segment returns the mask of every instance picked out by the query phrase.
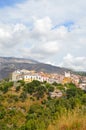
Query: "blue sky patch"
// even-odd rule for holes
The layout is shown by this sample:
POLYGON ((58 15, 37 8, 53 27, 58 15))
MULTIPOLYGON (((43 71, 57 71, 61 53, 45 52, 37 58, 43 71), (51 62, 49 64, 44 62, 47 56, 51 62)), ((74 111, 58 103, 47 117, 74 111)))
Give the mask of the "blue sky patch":
POLYGON ((56 29, 61 26, 63 26, 67 27, 69 31, 71 30, 71 26, 75 24, 74 23, 73 21, 68 21, 63 23, 62 23, 54 26, 52 29, 52 30, 56 29))
POLYGON ((63 24, 65 27, 69 27, 73 25, 75 23, 73 21, 70 21, 66 22, 63 24))
POLYGON ((12 6, 18 3, 24 2, 26 0, 0 0, 0 8, 2 8, 8 6, 12 6))

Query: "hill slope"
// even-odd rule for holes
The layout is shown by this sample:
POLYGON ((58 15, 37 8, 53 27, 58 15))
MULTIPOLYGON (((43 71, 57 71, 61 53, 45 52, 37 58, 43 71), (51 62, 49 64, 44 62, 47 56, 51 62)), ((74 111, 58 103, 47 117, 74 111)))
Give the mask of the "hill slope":
POLYGON ((49 73, 61 73, 59 74, 64 73, 64 71, 69 71, 67 69, 54 66, 47 64, 41 63, 34 60, 28 59, 19 58, 7 57, 0 57, 0 79, 7 78, 14 70, 19 69, 23 69, 34 70, 38 72, 41 71, 49 73))

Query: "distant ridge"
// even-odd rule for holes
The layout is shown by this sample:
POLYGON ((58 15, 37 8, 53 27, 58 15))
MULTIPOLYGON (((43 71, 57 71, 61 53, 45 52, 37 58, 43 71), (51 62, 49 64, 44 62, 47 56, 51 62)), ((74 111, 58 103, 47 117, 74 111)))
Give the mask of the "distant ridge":
POLYGON ((31 59, 20 58, 12 57, 0 57, 0 63, 9 63, 7 62, 12 63, 12 62, 23 63, 33 63, 34 64, 39 62, 31 59))
POLYGON ((62 74, 66 71, 68 71, 68 69, 63 68, 54 66, 52 65, 47 64, 43 63, 41 63, 37 61, 30 59, 19 58, 11 57, 0 57, 0 80, 5 78, 9 77, 9 76, 14 70, 21 69, 34 70, 38 72, 43 71, 43 72, 52 73, 57 73, 62 74))

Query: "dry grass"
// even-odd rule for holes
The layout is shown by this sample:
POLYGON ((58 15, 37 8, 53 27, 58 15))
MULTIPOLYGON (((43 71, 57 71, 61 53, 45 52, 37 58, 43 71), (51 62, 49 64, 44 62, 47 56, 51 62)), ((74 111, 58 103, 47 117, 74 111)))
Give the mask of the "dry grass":
POLYGON ((65 114, 59 118, 59 119, 54 122, 54 124, 50 125, 49 124, 48 130, 86 130, 86 114, 81 113, 77 112, 77 109, 72 112, 68 112, 67 114, 65 114))

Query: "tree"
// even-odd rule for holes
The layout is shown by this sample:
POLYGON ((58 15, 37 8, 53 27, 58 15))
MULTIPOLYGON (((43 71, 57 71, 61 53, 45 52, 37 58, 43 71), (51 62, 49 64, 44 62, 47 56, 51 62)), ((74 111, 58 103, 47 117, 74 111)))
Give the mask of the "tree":
POLYGON ((20 99, 23 101, 26 101, 24 100, 28 97, 27 96, 26 92, 22 92, 20 95, 20 99))
POLYGON ((55 87, 51 86, 48 88, 48 92, 53 92, 54 90, 54 88, 55 87))
POLYGON ((21 86, 17 86, 16 88, 16 92, 18 92, 20 90, 21 86))
POLYGON ((36 89, 36 93, 37 99, 43 98, 45 93, 46 93, 46 89, 45 86, 40 86, 36 89))

